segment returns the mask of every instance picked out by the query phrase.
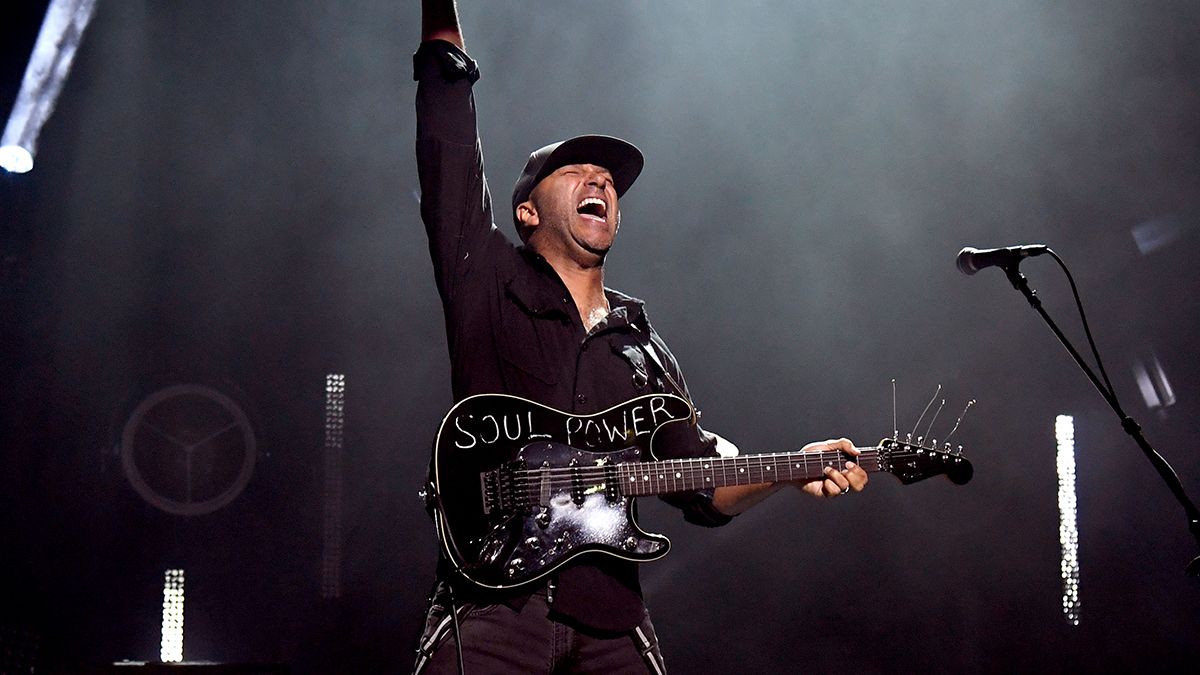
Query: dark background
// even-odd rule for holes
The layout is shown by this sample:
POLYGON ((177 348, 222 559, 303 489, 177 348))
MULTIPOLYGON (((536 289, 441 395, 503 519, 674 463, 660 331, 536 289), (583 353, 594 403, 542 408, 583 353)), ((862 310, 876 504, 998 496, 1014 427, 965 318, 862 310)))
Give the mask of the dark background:
MULTIPOLYGON (((866 443, 892 433, 891 378, 897 379, 899 427, 907 432, 939 383, 947 402, 932 435, 944 435, 967 400, 978 399, 956 436, 975 464, 976 480, 961 489, 939 479, 907 487, 878 474, 865 494, 823 503, 783 493, 717 532, 689 527, 656 500, 643 504, 642 524, 673 536, 673 554, 642 569, 646 595, 674 672, 1178 670, 1200 653, 1200 581, 1182 575, 1197 550, 1178 505, 1050 333, 995 269, 967 279, 953 267, 959 247, 1047 242, 1072 265, 1121 400, 1199 498, 1196 257, 1200 254, 1200 5, 1194 2, 1083 1, 529 2, 491 0, 461 7, 468 48, 484 72, 476 91, 489 174, 500 204, 530 149, 569 135, 597 130, 634 140, 647 154, 647 169, 624 201, 624 229, 609 262, 608 284, 646 298, 652 320, 681 360, 708 425, 750 452, 786 450, 835 435, 866 443), (1061 612, 1054 415, 1076 416, 1082 621, 1072 627, 1061 612), (1178 402, 1150 411, 1134 380, 1134 362, 1160 361, 1178 402), (1166 246, 1141 252, 1132 233, 1148 226, 1166 234, 1166 246)), ((416 497, 434 430, 451 401, 441 317, 417 210, 410 55, 419 38, 418 2, 159 2, 101 1, 29 174, 0 176, 0 626, 9 642, 36 645, 40 666, 158 658, 163 569, 182 566, 187 574, 185 653, 189 660, 286 662, 298 673, 406 670, 434 567, 434 532, 416 497), (122 427, 137 403, 166 384, 210 385, 240 404, 259 441, 252 479, 231 504, 202 516, 171 515, 139 497, 122 469, 122 427), (347 376, 341 598, 321 598, 325 374, 347 376)), ((0 9, 4 54, 0 111, 10 109, 46 3, 23 2, 0 9)), ((1022 265, 1052 313, 1084 345, 1062 272, 1045 256, 1022 265)))

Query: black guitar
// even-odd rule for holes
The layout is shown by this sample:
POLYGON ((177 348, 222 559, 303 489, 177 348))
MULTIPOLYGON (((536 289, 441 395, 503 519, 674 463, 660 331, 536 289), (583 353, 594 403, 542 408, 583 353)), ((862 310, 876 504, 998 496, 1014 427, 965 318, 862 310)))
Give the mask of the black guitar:
POLYGON ((841 468, 851 459, 868 472, 892 472, 906 485, 942 473, 958 485, 970 481, 973 466, 957 451, 886 439, 854 458, 840 452, 797 452, 657 461, 652 452, 655 441, 693 422, 693 409, 684 399, 667 394, 646 395, 594 415, 571 415, 513 395, 488 394, 469 397, 455 405, 443 419, 435 444, 428 497, 444 554, 464 578, 485 589, 508 589, 535 582, 579 555, 601 553, 640 563, 665 556, 671 546, 667 537, 642 531, 632 516, 634 497, 728 486, 821 478, 826 465, 841 468))

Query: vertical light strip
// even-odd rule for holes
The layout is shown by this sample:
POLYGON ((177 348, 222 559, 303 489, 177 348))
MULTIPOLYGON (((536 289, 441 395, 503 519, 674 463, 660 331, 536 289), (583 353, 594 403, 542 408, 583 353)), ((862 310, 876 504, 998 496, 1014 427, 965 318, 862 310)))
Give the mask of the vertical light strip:
POLYGON ((1078 554, 1078 533, 1076 521, 1077 500, 1076 495, 1074 436, 1073 416, 1059 415, 1054 422, 1057 445, 1058 500, 1060 515, 1059 533, 1061 549, 1061 575, 1063 582, 1063 612, 1070 625, 1078 625, 1080 621, 1079 567, 1078 554))
POLYGON ((69 73, 77 49, 93 13, 95 0, 51 0, 28 64, 13 108, 0 141, 0 167, 15 173, 25 173, 32 169, 37 140, 43 125, 52 112, 64 81, 69 73))
POLYGON ((327 599, 341 598, 343 470, 345 407, 345 374, 327 374, 325 383, 324 458, 324 504, 322 574, 321 597, 327 599))
POLYGON ((183 658, 184 591, 184 569, 169 569, 165 571, 163 590, 163 601, 160 656, 161 662, 181 662, 183 658))

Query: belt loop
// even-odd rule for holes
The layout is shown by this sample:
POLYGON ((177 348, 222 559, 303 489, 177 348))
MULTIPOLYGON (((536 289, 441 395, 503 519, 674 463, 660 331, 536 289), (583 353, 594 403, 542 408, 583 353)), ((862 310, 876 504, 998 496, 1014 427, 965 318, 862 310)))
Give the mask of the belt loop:
POLYGON ((548 580, 547 587, 547 604, 552 605, 554 601, 554 594, 557 587, 557 578, 553 576, 548 580))

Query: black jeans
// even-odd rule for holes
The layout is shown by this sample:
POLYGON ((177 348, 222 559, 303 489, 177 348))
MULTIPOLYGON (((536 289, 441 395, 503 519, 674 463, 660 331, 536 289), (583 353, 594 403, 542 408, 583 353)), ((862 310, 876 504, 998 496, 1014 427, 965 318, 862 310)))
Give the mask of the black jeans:
MULTIPOLYGON (((463 646, 464 671, 466 675, 485 675, 517 673, 574 674, 643 674, 664 675, 665 669, 659 647, 648 612, 640 625, 627 634, 601 637, 552 619, 546 591, 534 594, 519 612, 503 604, 489 605, 458 603, 457 609, 463 646)), ((458 671, 457 655, 447 593, 440 584, 432 598, 423 632, 418 644, 414 675, 456 675, 458 671)))

